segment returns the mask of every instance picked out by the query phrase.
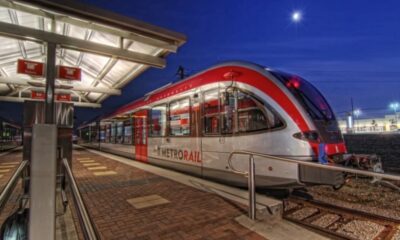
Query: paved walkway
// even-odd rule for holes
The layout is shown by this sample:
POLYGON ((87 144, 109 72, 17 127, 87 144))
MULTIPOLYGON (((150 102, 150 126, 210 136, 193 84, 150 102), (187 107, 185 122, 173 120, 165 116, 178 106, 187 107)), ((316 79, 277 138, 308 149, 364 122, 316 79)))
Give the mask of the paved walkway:
MULTIPOLYGON (((59 198, 60 194, 58 192, 57 197, 57 207, 56 230, 56 240, 74 240, 78 239, 72 218, 70 208, 67 208, 66 212, 62 213, 61 201, 59 198)), ((2 191, 22 160, 22 148, 18 148, 10 152, 6 152, 0 153, 0 191, 2 191)), ((22 195, 22 181, 20 180, 17 184, 9 199, 0 215, 0 227, 8 216, 9 216, 17 210, 19 206, 19 200, 22 195)))
MULTIPOLYGON (((10 153, 6 153, 4 152, 0 154, 0 191, 2 191, 22 160, 22 148, 19 148, 10 153)), ((0 227, 7 217, 16 210, 18 209, 18 200, 21 195, 21 182, 20 180, 16 187, 17 191, 13 192, 0 215, 0 227)))
POLYGON ((73 156, 73 171, 83 197, 102 239, 159 239, 168 240, 183 239, 187 240, 194 239, 260 239, 264 238, 237 223, 234 219, 246 213, 246 207, 226 200, 214 194, 205 192, 144 171, 87 151, 83 149, 75 149, 73 156))

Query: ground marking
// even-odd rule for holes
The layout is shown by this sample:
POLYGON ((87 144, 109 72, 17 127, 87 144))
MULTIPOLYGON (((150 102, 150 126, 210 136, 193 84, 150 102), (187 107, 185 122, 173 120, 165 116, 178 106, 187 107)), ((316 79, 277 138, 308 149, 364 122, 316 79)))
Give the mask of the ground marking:
POLYGON ((114 171, 105 171, 101 172, 94 172, 92 173, 96 176, 103 176, 114 175, 118 174, 114 171))
POLYGON ((149 196, 139 197, 125 200, 127 201, 127 202, 137 209, 140 209, 154 206, 170 203, 168 200, 158 195, 147 195, 149 196))
POLYGON ((18 162, 8 162, 4 163, 1 163, 1 165, 17 165, 21 163, 18 162))
POLYGON ((10 169, 15 167, 16 166, 8 165, 2 165, 4 166, 0 166, 0 169, 10 169))
POLYGON ((95 162, 95 160, 79 160, 80 163, 90 163, 95 162))
POLYGON ((101 164, 99 163, 85 163, 82 165, 87 166, 98 166, 101 164))
POLYGON ((90 167, 86 169, 93 171, 94 170, 104 170, 108 168, 104 166, 99 166, 97 167, 90 167))

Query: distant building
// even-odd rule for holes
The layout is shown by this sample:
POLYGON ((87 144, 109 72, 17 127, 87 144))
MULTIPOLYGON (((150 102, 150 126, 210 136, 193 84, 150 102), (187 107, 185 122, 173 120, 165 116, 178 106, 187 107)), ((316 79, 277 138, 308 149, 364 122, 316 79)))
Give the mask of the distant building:
POLYGON ((400 127, 400 114, 394 115, 386 115, 381 118, 356 119, 358 118, 353 119, 351 127, 348 120, 339 120, 339 126, 342 133, 375 133, 392 132, 399 131, 400 127))

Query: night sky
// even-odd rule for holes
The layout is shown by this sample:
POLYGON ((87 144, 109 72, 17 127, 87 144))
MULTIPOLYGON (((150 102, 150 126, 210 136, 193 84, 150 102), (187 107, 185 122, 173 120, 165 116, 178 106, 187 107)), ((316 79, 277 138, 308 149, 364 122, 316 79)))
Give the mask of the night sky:
MULTIPOLYGON (((189 40, 174 54, 168 55, 166 69, 150 69, 123 89, 123 95, 108 98, 103 104, 103 108, 97 110, 84 108, 76 109, 77 123, 111 111, 117 107, 143 96, 145 93, 177 79, 175 75, 178 66, 183 65, 191 75, 217 63, 229 60, 244 60, 300 75, 315 85, 325 96, 337 114, 342 117, 345 111, 351 110, 350 99, 353 98, 355 107, 363 111, 362 117, 380 116, 389 113, 388 104, 394 101, 400 101, 400 82, 398 78, 400 71, 400 1, 337 0, 333 1, 271 1, 204 0, 200 1, 163 0, 130 1, 124 0, 84 0, 84 2, 185 34, 189 40), (302 21, 295 23, 291 20, 291 13, 296 10, 302 11, 303 16, 302 21)), ((19 120, 21 116, 21 105, 0 103, 1 107, 0 115, 19 120)))

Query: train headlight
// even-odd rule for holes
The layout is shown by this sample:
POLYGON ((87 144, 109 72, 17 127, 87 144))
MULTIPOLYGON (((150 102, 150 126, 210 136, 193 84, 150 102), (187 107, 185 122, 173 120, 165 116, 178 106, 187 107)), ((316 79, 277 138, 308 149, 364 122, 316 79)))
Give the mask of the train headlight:
POLYGON ((294 137, 298 139, 310 142, 318 142, 320 141, 319 134, 315 131, 307 131, 305 132, 300 132, 293 134, 293 138, 294 137))

